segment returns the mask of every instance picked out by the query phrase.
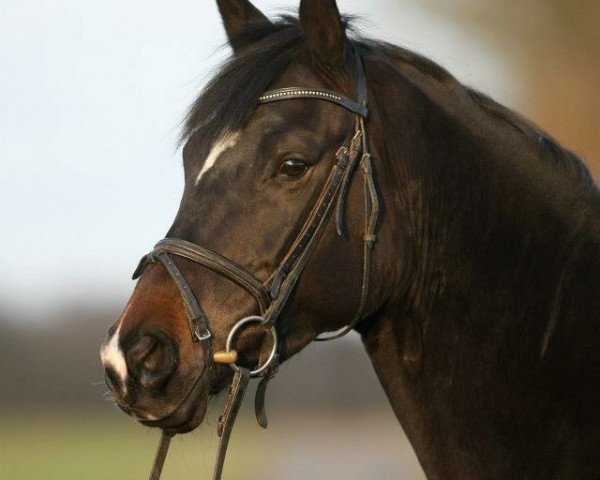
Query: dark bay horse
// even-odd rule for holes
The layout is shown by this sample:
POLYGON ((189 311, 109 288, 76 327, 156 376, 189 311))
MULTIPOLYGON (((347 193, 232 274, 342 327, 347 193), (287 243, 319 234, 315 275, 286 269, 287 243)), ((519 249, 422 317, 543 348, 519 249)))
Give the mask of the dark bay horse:
MULTIPOLYGON (((324 333, 352 326, 358 331, 392 406, 429 479, 600 479, 600 192, 583 163, 530 122, 463 85, 436 64, 399 47, 351 35, 333 0, 301 0, 299 19, 288 17, 272 22, 246 0, 217 1, 234 54, 193 105, 183 133, 185 186, 180 208, 167 236, 215 251, 241 269, 229 277, 214 270, 226 260, 216 256, 199 264, 179 254, 149 259, 127 307, 111 329, 102 353, 109 386, 120 408, 144 423, 176 434, 192 430, 203 421, 209 394, 220 392, 232 379, 232 370, 205 353, 223 349, 230 332, 240 318, 261 313, 260 300, 248 293, 254 277, 271 290, 266 306, 277 300, 278 269, 298 242, 333 173, 361 120, 372 158, 372 178, 380 203, 370 267, 370 282, 364 283, 363 224, 374 203, 365 204, 360 172, 347 177, 349 190, 340 207, 345 216, 341 233, 333 220, 326 221, 303 270, 276 316, 277 356, 283 362, 324 333), (364 68, 369 114, 314 97, 263 103, 265 91, 292 86, 316 91, 333 91, 353 100, 359 97, 358 67, 364 68), (190 313, 197 298, 212 337, 190 335, 190 313), (249 287, 238 277, 249 272, 249 287)), ((263 363, 272 345, 259 322, 244 329, 236 341, 237 365, 250 368, 263 363)))

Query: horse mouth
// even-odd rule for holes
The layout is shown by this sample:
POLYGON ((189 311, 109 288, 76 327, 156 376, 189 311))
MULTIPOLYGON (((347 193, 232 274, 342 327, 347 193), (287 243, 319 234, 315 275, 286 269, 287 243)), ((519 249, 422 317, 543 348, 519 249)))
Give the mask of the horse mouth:
POLYGON ((160 428, 170 434, 176 434, 187 433, 193 430, 201 424, 206 413, 208 398, 208 380, 207 375, 200 375, 187 395, 171 414, 163 418, 156 420, 139 420, 142 425, 154 428, 160 428))

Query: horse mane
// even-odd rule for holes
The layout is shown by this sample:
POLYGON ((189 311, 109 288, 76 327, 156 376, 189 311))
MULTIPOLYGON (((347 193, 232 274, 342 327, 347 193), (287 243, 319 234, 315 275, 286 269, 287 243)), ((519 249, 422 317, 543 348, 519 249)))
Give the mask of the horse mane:
POLYGON ((419 54, 390 43, 363 38, 359 38, 359 44, 367 51, 376 56, 378 60, 383 61, 398 60, 411 66, 423 74, 434 79, 442 85, 457 88, 469 98, 474 106, 491 118, 499 120, 519 132, 530 146, 539 150, 552 160, 557 168, 574 179, 579 180, 592 189, 597 191, 597 187, 587 166, 575 153, 564 147, 550 135, 530 120, 519 113, 497 102, 489 96, 473 88, 464 85, 445 69, 433 61, 419 54))
MULTIPOLYGON (((207 84, 199 96, 192 104, 185 118, 180 140, 182 144, 195 134, 200 135, 207 145, 211 145, 225 132, 237 131, 244 126, 256 107, 258 98, 283 71, 289 63, 304 53, 302 33, 298 18, 290 15, 283 15, 274 21, 257 22, 246 28, 235 40, 236 45, 250 45, 228 59, 219 71, 207 84)), ((544 152, 562 172, 593 190, 597 189, 589 169, 576 154, 560 145, 556 140, 532 122, 516 112, 500 104, 481 92, 463 85, 445 69, 433 61, 407 49, 385 42, 369 39, 360 35, 353 26, 354 17, 346 16, 343 20, 351 39, 352 47, 357 49, 365 58, 374 57, 380 60, 401 60, 426 75, 443 84, 462 89, 471 100, 473 104, 490 117, 504 122, 521 133, 530 146, 544 152)), ((323 80, 329 84, 328 78, 324 75, 323 80)))
POLYGON ((593 183, 593 179, 589 170, 583 161, 572 151, 564 147, 550 135, 535 124, 520 114, 500 104, 485 94, 471 88, 467 88, 467 91, 476 104, 489 114, 504 121, 520 131, 524 135, 533 143, 536 143, 548 153, 553 160, 574 176, 580 178, 584 181, 593 183))

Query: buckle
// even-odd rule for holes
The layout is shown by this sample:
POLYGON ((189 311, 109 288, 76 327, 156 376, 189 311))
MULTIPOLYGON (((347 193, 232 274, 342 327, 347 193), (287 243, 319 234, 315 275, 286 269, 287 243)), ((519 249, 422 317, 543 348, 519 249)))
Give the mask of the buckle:
POLYGON ((194 332, 194 339, 196 343, 198 341, 203 342, 210 339, 213 335, 206 325, 202 324, 205 322, 199 323, 197 318, 193 320, 195 325, 194 332))

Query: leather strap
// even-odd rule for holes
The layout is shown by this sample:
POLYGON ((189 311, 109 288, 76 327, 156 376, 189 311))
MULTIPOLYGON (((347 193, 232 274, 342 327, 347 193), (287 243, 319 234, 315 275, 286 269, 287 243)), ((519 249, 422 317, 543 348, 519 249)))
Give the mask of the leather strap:
POLYGON ((262 312, 266 310, 270 301, 268 292, 260 281, 249 272, 242 267, 236 264, 227 258, 207 248, 179 239, 165 238, 157 243, 153 252, 143 257, 140 262, 133 275, 134 280, 138 278, 144 270, 147 265, 153 261, 153 256, 156 252, 165 251, 172 254, 189 259, 227 278, 248 291, 253 296, 262 312))
POLYGON ((208 321, 206 316, 196 299, 191 288, 183 275, 166 251, 155 251, 148 255, 149 261, 156 261, 162 264, 170 275, 178 288, 185 305, 189 324, 192 335, 192 339, 194 343, 200 342, 202 348, 204 367, 203 367, 209 379, 209 384, 213 382, 214 371, 213 352, 211 339, 212 335, 208 325, 208 321))
POLYGON ((365 222, 365 230, 363 240, 363 267, 361 289, 361 296, 359 306, 353 319, 348 325, 339 331, 330 335, 320 336, 315 339, 317 341, 328 341, 338 339, 350 332, 364 316, 368 300, 368 295, 370 290, 371 256, 373 246, 377 238, 375 234, 380 207, 373 177, 373 170, 371 157, 368 153, 363 155, 361 162, 361 167, 363 171, 364 181, 364 200, 365 222))
POLYGON ((216 461, 213 473, 213 480, 220 480, 222 473, 226 454, 234 424, 245 394, 250 378, 250 370, 243 368, 239 368, 235 373, 230 387, 228 393, 227 398, 223 412, 219 419, 217 432, 220 438, 216 461))
POLYGON ((297 275, 292 278, 290 274, 295 265, 304 265, 305 261, 316 245, 326 223, 346 168, 348 164, 348 150, 343 147, 338 150, 335 163, 316 203, 301 231, 287 254, 277 269, 271 287, 271 297, 274 301, 271 305, 266 316, 274 321, 281 309, 273 309, 274 305, 279 298, 284 281, 286 282, 285 287, 284 301, 286 300, 297 279, 297 275), (287 276, 291 278, 286 281, 287 276))
POLYGON ((161 475, 164 464, 168 451, 170 444, 171 439, 173 435, 167 433, 163 430, 153 465, 150 475, 149 480, 159 480, 161 475))
POLYGON ((346 201, 354 171, 358 162, 360 156, 363 132, 358 128, 351 142, 349 154, 349 164, 344 176, 336 208, 336 228, 339 236, 344 236, 344 217, 346 201))
POLYGON ((188 283, 177 266, 169 256, 166 251, 160 251, 153 254, 154 259, 161 263, 172 277, 178 288, 185 305, 192 335, 194 342, 209 340, 212 335, 208 327, 208 322, 205 314, 198 303, 188 283))
POLYGON ((280 363, 279 356, 277 356, 265 373, 258 385, 255 397, 255 413, 257 422, 262 428, 266 429, 268 425, 268 420, 266 414, 265 401, 267 388, 270 381, 278 372, 279 365, 280 363))
MULTIPOLYGON (((223 412, 218 422, 218 433, 220 440, 215 465, 213 472, 213 480, 221 480, 224 463, 229 442, 235 421, 247 389, 250 377, 250 372, 248 369, 240 368, 235 373, 230 387, 228 393, 223 412)), ((159 480, 169 448, 172 435, 163 430, 158 448, 155 457, 149 480, 159 480)))
MULTIPOLYGON (((355 49, 355 59, 356 81, 356 93, 359 105, 366 107, 368 102, 368 90, 364 65, 362 58, 355 49)), ((358 114, 365 119, 368 115, 366 114, 364 115, 358 114)))
POLYGON ((258 103, 261 104, 284 100, 297 99, 314 99, 325 100, 343 107, 353 113, 366 117, 368 114, 368 109, 366 106, 356 102, 336 92, 324 89, 317 88, 295 87, 287 87, 268 91, 258 98, 258 103))

